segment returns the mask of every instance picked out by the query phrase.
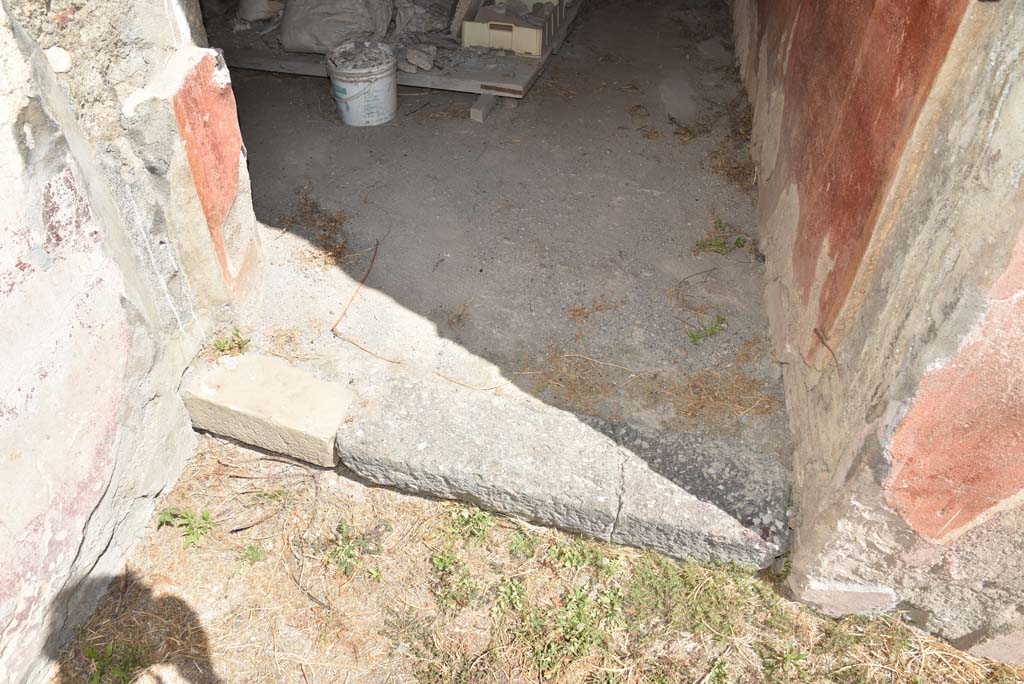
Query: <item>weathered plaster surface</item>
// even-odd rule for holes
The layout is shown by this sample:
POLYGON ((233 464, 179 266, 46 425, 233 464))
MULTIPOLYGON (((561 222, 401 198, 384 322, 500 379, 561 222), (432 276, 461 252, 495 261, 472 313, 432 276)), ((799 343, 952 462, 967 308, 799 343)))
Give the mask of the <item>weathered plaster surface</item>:
MULTIPOLYGON (((228 220, 238 197, 240 178, 249 186, 245 171, 245 154, 237 119, 235 103, 226 66, 212 54, 206 53, 192 66, 173 98, 174 112, 185 148, 193 181, 207 224, 218 262, 225 279, 232 288, 245 270, 251 269, 256 256, 256 237, 251 229, 254 219, 249 211, 243 223, 228 220)), ((251 202, 243 202, 243 207, 251 206, 251 202)))
POLYGON ((1024 210, 1020 184, 1024 166, 1021 36, 1024 17, 1007 3, 969 3, 947 3, 836 4, 740 1, 735 4, 738 58, 755 107, 754 148, 758 163, 762 240, 766 247, 770 280, 767 296, 773 341, 784 370, 791 427, 797 440, 795 494, 800 509, 790 584, 797 595, 835 614, 903 608, 919 623, 968 647, 1002 649, 1000 658, 1024 660, 1021 644, 1024 547, 1021 530, 1022 450, 1020 419, 1024 414, 1020 244, 1024 210), (862 14, 829 18, 828 12, 862 14))
POLYGON ((963 13, 968 0, 889 0, 870 4, 803 2, 794 10, 792 43, 800 48, 790 51, 784 88, 787 102, 792 103, 784 116, 782 137, 787 147, 782 154, 793 167, 793 176, 799 185, 802 205, 792 256, 795 284, 803 305, 816 308, 816 327, 828 335, 846 300, 900 156, 963 13))
MULTIPOLYGON (((43 682, 56 650, 97 596, 74 589, 89 576, 113 576, 144 529, 157 495, 177 477, 194 444, 190 424, 177 393, 181 375, 207 332, 245 289, 223 277, 170 100, 196 60, 212 54, 194 45, 196 8, 144 3, 41 3, 4 0, 0 14, 0 180, 10 200, 0 205, 0 312, 7 334, 0 352, 0 480, 7 484, 0 505, 0 679, 5 682, 43 682), (55 74, 42 50, 56 46, 67 52, 70 65, 55 74), (71 599, 56 605, 58 594, 71 599)), ((237 149, 233 160, 238 191, 228 212, 254 264, 258 253, 251 216, 247 179, 237 149)))
POLYGON ((783 257, 789 259, 795 308, 807 309, 799 318, 806 324, 790 334, 810 361, 813 352, 827 353, 813 329, 829 336, 848 295, 903 150, 961 18, 968 0, 889 0, 873 3, 822 3, 811 0, 790 0, 755 4, 741 3, 739 25, 756 22, 761 58, 757 60, 758 80, 770 85, 760 91, 758 152, 771 178, 771 192, 779 193, 779 183, 796 183, 802 207, 783 257))
POLYGON ((1015 297, 994 301, 950 360, 924 375, 910 411, 896 432, 892 446, 893 468, 887 480, 887 502, 920 534, 931 541, 947 542, 1001 510, 1018 505, 1024 490, 1024 375, 1020 368, 1024 354, 1024 283, 1019 283, 1015 297))
POLYGON ((237 193, 238 173, 238 158, 242 150, 242 142, 236 114, 234 97, 229 82, 218 77, 221 69, 226 70, 212 55, 204 55, 189 71, 173 99, 174 109, 197 191, 208 224, 212 230, 221 228, 237 193))

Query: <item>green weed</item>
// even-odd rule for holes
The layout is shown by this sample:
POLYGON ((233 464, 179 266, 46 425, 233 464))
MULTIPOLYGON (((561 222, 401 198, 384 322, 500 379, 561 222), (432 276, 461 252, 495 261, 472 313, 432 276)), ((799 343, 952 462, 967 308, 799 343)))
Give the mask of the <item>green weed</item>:
POLYGON ((442 611, 448 612, 465 607, 475 600, 480 594, 480 587, 472 578, 466 569, 462 568, 459 570, 441 575, 434 589, 435 598, 442 611))
POLYGON ((698 253, 705 252, 715 253, 724 255, 728 253, 732 247, 725 237, 721 236, 715 236, 713 237, 700 239, 695 244, 694 250, 698 253))
POLYGON ((806 679, 809 675, 803 666, 810 654, 800 650, 795 644, 790 644, 783 651, 775 650, 769 647, 764 647, 763 661, 768 674, 789 677, 795 676, 801 679, 806 679))
POLYGON ((620 569, 618 561, 606 554, 600 546, 580 539, 573 539, 568 541, 555 544, 548 548, 548 560, 556 568, 571 570, 577 570, 589 567, 595 571, 599 576, 608 577, 615 575, 620 569))
POLYGON ((128 684, 134 680, 136 675, 147 666, 147 662, 142 656, 138 649, 118 649, 112 641, 103 649, 98 651, 91 646, 85 646, 83 650, 85 656, 94 663, 94 669, 90 679, 90 684, 101 684, 105 682, 112 682, 116 684, 128 684))
POLYGON ((690 631, 708 631, 720 638, 731 636, 736 625, 748 611, 764 612, 765 599, 759 588, 759 583, 750 570, 734 564, 715 565, 709 568, 692 562, 678 563, 653 554, 646 554, 635 566, 624 588, 623 609, 628 629, 643 634, 650 633, 654 627, 659 626, 690 631))
POLYGON ((572 540, 567 542, 554 544, 548 549, 548 558, 555 567, 572 570, 583 568, 589 563, 589 548, 587 544, 580 540, 572 540))
POLYGON ((432 586, 432 590, 439 607, 446 612, 465 607, 479 596, 480 588, 462 565, 457 556, 452 551, 444 551, 431 556, 431 563, 435 576, 432 586))
POLYGON ((353 530, 346 522, 342 521, 336 526, 334 543, 328 552, 328 558, 345 577, 351 577, 357 568, 360 558, 372 549, 372 540, 366 535, 353 530))
POLYGON ((539 545, 541 544, 541 538, 524 531, 517 531, 511 538, 508 545, 509 554, 514 558, 525 559, 529 559, 533 558, 539 545))
POLYGON ((720 315, 717 315, 713 324, 705 324, 693 330, 688 331, 687 335, 691 343, 697 346, 703 345, 706 340, 719 334, 726 326, 726 318, 720 315))
POLYGON ((522 611, 526 604, 527 594, 525 586, 519 581, 513 578, 506 578, 499 584, 497 592, 497 601, 500 608, 516 612, 522 611))
POLYGON ((202 537, 206 536, 212 532, 214 524, 209 512, 204 511, 200 516, 188 509, 168 508, 159 512, 157 520, 159 530, 164 526, 169 526, 181 529, 184 540, 184 548, 189 548, 198 544, 202 537))
POLYGON ((719 658, 713 665, 708 678, 709 684, 729 684, 730 679, 729 677, 728 662, 719 658))
POLYGON ((214 340, 213 346, 216 351, 222 354, 226 354, 237 355, 245 352, 251 340, 252 339, 243 337, 238 328, 234 327, 228 336, 218 338, 214 340))
POLYGON ((606 642, 609 628, 614 624, 615 617, 607 612, 606 606, 592 599, 588 586, 571 588, 564 597, 562 607, 545 610, 539 609, 528 609, 525 613, 521 628, 520 635, 528 644, 533 663, 545 677, 552 677, 564 664, 589 656, 597 646, 606 642))
POLYGON ((264 560, 267 556, 267 550, 263 547, 255 544, 251 544, 246 546, 241 555, 244 562, 250 565, 253 565, 264 560))
POLYGON ((494 524, 494 519, 492 515, 484 511, 462 506, 454 506, 449 509, 451 533, 468 543, 477 544, 482 543, 486 538, 489 530, 494 524))
POLYGON ((290 493, 284 489, 275 489, 273 490, 261 490, 254 493, 254 497, 261 502, 270 503, 279 502, 285 499, 290 493))
POLYGON ((734 227, 724 222, 718 217, 714 217, 711 228, 704 238, 698 239, 692 250, 693 254, 710 253, 722 255, 728 254, 735 249, 743 248, 748 242, 747 236, 734 227))
POLYGON ((446 551, 441 553, 432 555, 430 561, 434 570, 440 573, 444 573, 449 572, 458 566, 458 559, 456 555, 450 551, 446 551))
POLYGON ((449 652, 432 654, 432 659, 415 672, 416 681, 422 684, 482 684, 491 680, 487 676, 487 652, 482 653, 475 656, 453 654, 449 652))

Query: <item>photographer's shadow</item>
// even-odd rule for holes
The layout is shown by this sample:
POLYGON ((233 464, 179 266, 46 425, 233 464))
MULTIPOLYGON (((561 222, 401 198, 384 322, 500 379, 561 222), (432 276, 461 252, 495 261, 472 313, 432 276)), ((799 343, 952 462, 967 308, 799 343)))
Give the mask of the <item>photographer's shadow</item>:
POLYGON ((139 681, 151 684, 223 684, 211 665, 208 639, 194 610, 184 601, 174 596, 157 594, 134 573, 127 571, 117 576, 90 577, 64 589, 54 601, 46 644, 46 655, 59 664, 51 681, 55 684, 67 684, 96 681, 107 682, 139 681), (98 595, 101 599, 91 616, 78 614, 82 606, 92 605, 98 595))

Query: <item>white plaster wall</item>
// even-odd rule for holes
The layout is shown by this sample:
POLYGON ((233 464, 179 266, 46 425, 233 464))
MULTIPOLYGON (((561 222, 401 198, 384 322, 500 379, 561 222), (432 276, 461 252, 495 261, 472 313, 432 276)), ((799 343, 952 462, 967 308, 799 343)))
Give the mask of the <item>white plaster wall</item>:
POLYGON ((124 3, 102 0, 78 8, 75 30, 52 28, 63 7, 59 0, 43 15, 43 3, 4 1, 0 14, 0 183, 5 199, 0 205, 0 449, 0 682, 45 682, 54 657, 74 626, 90 611, 105 580, 115 575, 147 526, 158 495, 175 481, 195 446, 191 426, 177 393, 182 373, 212 327, 231 315, 227 288, 221 280, 209 234, 190 176, 170 103, 173 87, 147 99, 137 111, 125 112, 124 102, 154 83, 179 81, 193 61, 170 59, 179 52, 196 51, 189 25, 198 15, 194 5, 134 3, 135 23, 124 24, 124 3), (70 72, 54 73, 41 50, 60 36, 73 61, 70 72), (94 31, 107 31, 116 13, 122 29, 99 36, 94 31), (111 41, 124 40, 131 50, 109 50, 111 41), (159 28, 169 20, 177 28, 173 35, 159 28), (88 64, 90 50, 102 55, 88 64))

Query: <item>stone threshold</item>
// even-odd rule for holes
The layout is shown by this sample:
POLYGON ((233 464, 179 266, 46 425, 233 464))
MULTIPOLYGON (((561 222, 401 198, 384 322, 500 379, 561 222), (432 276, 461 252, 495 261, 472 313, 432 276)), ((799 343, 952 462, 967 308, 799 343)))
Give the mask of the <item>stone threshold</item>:
POLYGON ((368 482, 412 494, 467 502, 491 511, 615 543, 653 549, 675 558, 735 562, 763 568, 784 552, 777 540, 767 540, 715 505, 701 499, 651 469, 639 456, 573 415, 513 389, 505 393, 467 388, 430 373, 395 367, 375 377, 373 395, 355 402, 349 388, 316 378, 278 358, 249 354, 241 357, 226 357, 208 367, 192 369, 184 381, 182 394, 195 428, 226 436, 252 446, 351 473, 368 482))

